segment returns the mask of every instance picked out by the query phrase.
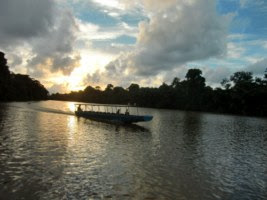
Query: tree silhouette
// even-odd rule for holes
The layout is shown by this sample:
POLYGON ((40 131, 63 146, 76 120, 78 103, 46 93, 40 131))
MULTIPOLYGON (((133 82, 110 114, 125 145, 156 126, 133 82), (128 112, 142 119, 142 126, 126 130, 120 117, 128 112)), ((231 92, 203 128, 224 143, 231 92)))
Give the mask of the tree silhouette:
POLYGON ((257 78, 253 79, 253 74, 249 72, 237 72, 222 81, 222 86, 226 89, 218 88, 214 89, 208 86, 206 86, 205 79, 202 75, 202 71, 198 69, 189 69, 184 80, 181 81, 178 77, 174 78, 170 85, 163 83, 157 88, 149 87, 141 87, 137 84, 133 83, 126 89, 108 84, 104 91, 89 86, 82 91, 76 92, 72 92, 68 94, 57 94, 51 95, 51 99, 59 100, 80 101, 98 103, 121 104, 131 104, 146 107, 163 108, 187 110, 204 111, 239 114, 248 115, 267 116, 267 100, 266 71, 264 80, 257 78))
POLYGON ((225 78, 221 81, 221 84, 226 90, 230 89, 231 85, 230 80, 226 78, 225 78))
POLYGON ((17 74, 11 73, 7 65, 7 61, 4 56, 5 54, 2 52, 0 52, 0 101, 19 101, 38 100, 42 100, 47 99, 48 93, 48 92, 42 84, 38 81, 31 78, 27 75, 17 74))
POLYGON ((106 87, 105 91, 112 91, 114 87, 112 84, 108 84, 106 87))
POLYGON ((242 71, 240 72, 235 72, 230 78, 230 80, 234 82, 235 84, 236 85, 244 83, 251 83, 253 81, 253 77, 251 72, 246 72, 242 71))

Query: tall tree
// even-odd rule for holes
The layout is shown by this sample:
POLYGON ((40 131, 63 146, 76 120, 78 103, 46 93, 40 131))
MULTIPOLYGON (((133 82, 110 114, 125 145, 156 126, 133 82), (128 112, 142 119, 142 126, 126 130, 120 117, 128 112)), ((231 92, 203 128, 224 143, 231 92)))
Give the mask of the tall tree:
POLYGON ((187 102, 186 108, 188 109, 197 110, 201 110, 201 106, 204 100, 203 98, 205 86, 205 79, 206 78, 202 77, 202 71, 199 69, 189 69, 186 75, 186 80, 185 82, 187 90, 186 93, 187 94, 186 98, 188 103, 187 102))
POLYGON ((240 71, 242 72, 235 72, 230 78, 230 79, 235 85, 235 87, 238 87, 248 85, 252 83, 253 81, 253 74, 250 72, 240 71))
POLYGON ((48 92, 45 88, 40 82, 29 77, 28 75, 16 74, 10 72, 7 65, 7 61, 4 56, 5 54, 2 52, 0 52, 0 101, 15 101, 13 100, 19 101, 36 100, 40 100, 47 99, 48 92))
POLYGON ((199 69, 189 69, 186 75, 186 78, 190 87, 204 88, 205 86, 205 79, 206 78, 202 77, 202 71, 199 69))

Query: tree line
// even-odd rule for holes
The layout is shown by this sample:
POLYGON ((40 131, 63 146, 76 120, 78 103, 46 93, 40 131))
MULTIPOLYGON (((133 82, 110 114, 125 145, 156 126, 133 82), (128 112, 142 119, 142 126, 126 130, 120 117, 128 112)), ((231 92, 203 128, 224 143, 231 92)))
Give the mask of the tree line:
POLYGON ((48 95, 48 91, 46 89, 38 80, 32 79, 29 75, 17 74, 10 72, 9 68, 7 65, 7 61, 5 58, 5 54, 2 52, 0 52, 0 101, 24 101, 39 100, 43 100, 47 99, 48 95))
POLYGON ((243 71, 237 72, 232 75, 227 79, 221 80, 222 88, 213 88, 206 85, 206 81, 200 69, 189 69, 183 81, 176 77, 175 77, 170 85, 164 83, 157 88, 155 87, 141 87, 137 84, 133 83, 126 89, 118 86, 114 87, 112 84, 108 84, 104 90, 97 86, 97 87, 88 86, 82 91, 73 91, 67 94, 61 94, 57 93, 50 96, 50 99, 55 100, 74 101, 94 103, 117 104, 130 104, 145 107, 160 108, 175 109, 195 111, 203 111, 223 113, 227 113, 258 116, 267 116, 267 69, 262 79, 258 77, 254 78, 252 73, 243 71))
POLYGON ((74 101, 94 103, 117 104, 130 104, 143 107, 162 108, 198 111, 203 111, 246 115, 263 116, 267 116, 267 68, 263 78, 256 77, 254 78, 251 72, 240 71, 235 73, 228 78, 221 80, 222 88, 213 88, 206 85, 206 79, 202 75, 201 69, 189 69, 183 81, 175 77, 171 84, 162 83, 160 87, 141 87, 137 84, 133 83, 127 88, 125 88, 108 84, 104 90, 99 87, 88 86, 82 91, 75 91, 65 94, 56 93, 48 97, 48 92, 44 86, 37 80, 33 79, 27 75, 17 74, 10 72, 4 52, 0 52, 0 101, 18 101, 41 100, 49 99, 54 100, 74 101))

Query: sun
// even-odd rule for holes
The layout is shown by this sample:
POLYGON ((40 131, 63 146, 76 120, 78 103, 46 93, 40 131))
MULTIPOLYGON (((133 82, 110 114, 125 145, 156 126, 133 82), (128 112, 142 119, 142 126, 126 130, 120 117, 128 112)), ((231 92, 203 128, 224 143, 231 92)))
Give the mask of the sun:
POLYGON ((106 54, 94 51, 95 52, 89 51, 85 51, 87 52, 81 52, 81 56, 80 67, 75 68, 71 73, 69 77, 66 77, 67 89, 69 91, 75 91, 82 90, 88 85, 90 80, 86 79, 88 74, 92 74, 96 71, 102 71, 103 69, 114 57, 111 55, 106 54))
POLYGON ((115 58, 112 55, 100 53, 101 52, 95 52, 88 51, 84 52, 81 52, 81 55, 80 66, 74 68, 72 72, 68 75, 62 75, 64 74, 58 72, 49 78, 49 81, 54 84, 60 86, 62 88, 60 92, 69 93, 67 92, 84 90, 87 85, 88 87, 88 84, 93 85, 92 80, 88 79, 87 77, 97 71, 100 72, 104 71, 105 66, 112 60, 115 58))
POLYGON ((69 91, 76 91, 83 90, 85 86, 85 83, 86 75, 84 75, 88 73, 85 67, 81 66, 80 67, 76 68, 71 72, 70 76, 66 77, 67 89, 69 91))
POLYGON ((82 67, 77 67, 72 71, 70 75, 63 75, 59 73, 50 78, 50 82, 51 82, 56 85, 60 85, 62 89, 58 92, 62 92, 64 93, 73 91, 77 91, 82 90, 85 88, 86 76, 88 74, 86 70, 82 67))

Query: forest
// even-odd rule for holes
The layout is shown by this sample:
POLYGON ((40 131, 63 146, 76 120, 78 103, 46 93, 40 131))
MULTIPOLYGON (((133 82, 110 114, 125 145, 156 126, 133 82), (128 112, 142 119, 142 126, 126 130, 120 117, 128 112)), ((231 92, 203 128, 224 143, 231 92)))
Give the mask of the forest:
POLYGON ((44 86, 37 80, 32 79, 32 78, 27 75, 20 74, 16 74, 12 72, 10 72, 9 68, 7 65, 7 61, 5 58, 5 54, 2 52, 0 52, 0 101, 23 101, 42 100, 46 100, 48 96, 48 92, 44 86))
POLYGON ((206 85, 206 79, 202 75, 202 71, 199 69, 189 69, 183 81, 176 77, 175 77, 170 85, 163 83, 158 88, 152 87, 141 87, 137 84, 133 83, 127 88, 125 88, 108 84, 103 91, 99 86, 96 87, 88 86, 82 91, 73 91, 67 94, 61 94, 57 93, 50 96, 50 99, 54 100, 73 101, 94 103, 117 104, 129 104, 144 107, 174 109, 193 111, 200 111, 222 113, 228 113, 242 115, 263 116, 267 116, 267 70, 266 70, 263 78, 256 77, 255 78, 251 72, 240 71, 235 73, 221 82, 222 87, 214 88, 206 85))
POLYGON ((20 101, 43 100, 49 99, 54 100, 72 101, 93 103, 116 104, 129 104, 144 107, 174 109, 193 111, 200 111, 237 114, 242 115, 263 116, 267 116, 267 68, 263 77, 254 77, 252 73, 244 71, 236 72, 228 78, 223 79, 221 83, 222 87, 214 88, 206 85, 206 79, 202 75, 201 69, 189 69, 184 79, 174 78, 171 84, 162 83, 159 87, 142 87, 133 82, 128 88, 108 84, 103 91, 99 86, 93 87, 89 85, 82 91, 73 91, 69 93, 63 94, 56 93, 48 96, 48 92, 44 86, 37 80, 33 79, 27 75, 17 74, 10 72, 4 52, 0 52, 0 101, 20 101))

